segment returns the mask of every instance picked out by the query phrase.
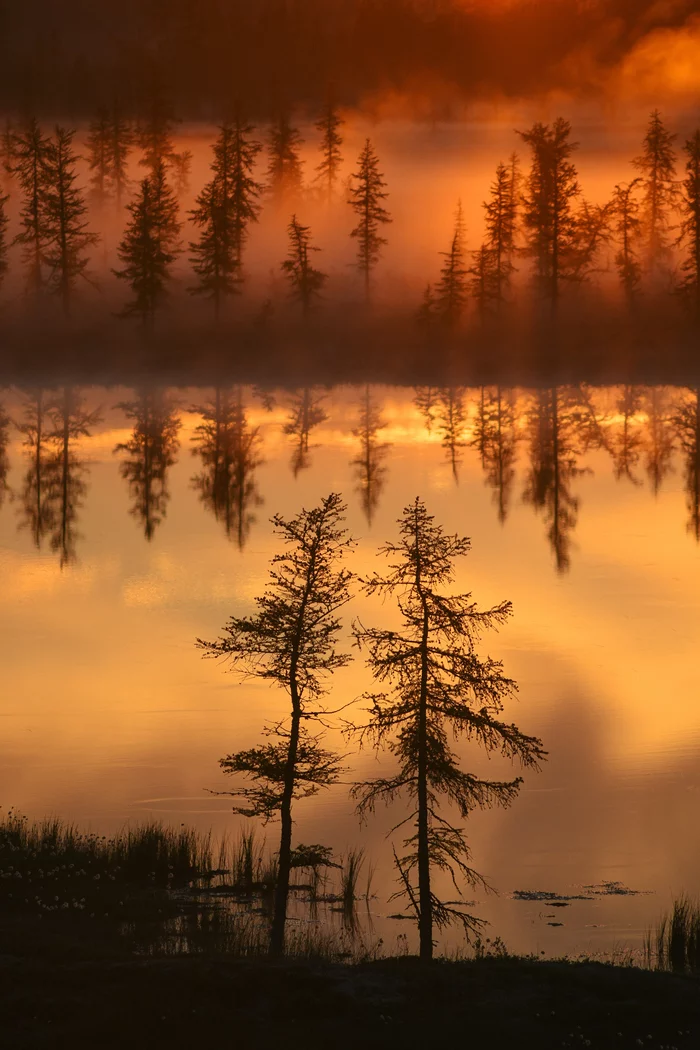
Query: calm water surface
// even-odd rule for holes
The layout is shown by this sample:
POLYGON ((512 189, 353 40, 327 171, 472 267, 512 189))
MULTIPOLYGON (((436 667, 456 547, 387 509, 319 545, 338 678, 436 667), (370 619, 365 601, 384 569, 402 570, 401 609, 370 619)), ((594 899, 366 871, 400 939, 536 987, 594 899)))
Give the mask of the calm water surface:
MULTIPOLYGON (((359 541, 352 568, 367 573, 404 506, 419 494, 446 529, 470 535, 474 551, 459 569, 458 584, 484 605, 511 598, 516 614, 508 627, 484 642, 520 685, 520 701, 505 715, 544 740, 551 756, 540 774, 527 774, 521 797, 510 810, 477 815, 468 823, 474 863, 499 893, 479 896, 475 908, 514 951, 607 953, 640 946, 644 932, 677 892, 698 890, 700 774, 700 410, 697 389, 561 387, 538 390, 353 387, 308 390, 65 388, 3 392, 0 416, 0 653, 4 684, 0 704, 0 802, 38 818, 51 812, 106 832, 149 816, 223 833, 241 826, 227 799, 206 793, 227 786, 217 767, 220 756, 258 742, 262 724, 284 711, 283 698, 256 683, 238 684, 215 663, 201 660, 193 639, 215 637, 230 614, 250 611, 275 548, 269 517, 293 514, 333 490, 344 493, 350 529, 359 541), (563 909, 514 898, 515 890, 590 896, 563 909), (607 882, 640 892, 635 895, 600 893, 607 882)), ((359 828, 344 783, 297 807, 297 841, 331 844, 338 852, 362 842, 377 865, 372 933, 392 948, 407 926, 389 918, 394 877, 386 831, 404 814, 400 806, 359 828)), ((333 679, 333 705, 348 702, 372 685, 361 662, 333 679)), ((367 623, 391 623, 392 608, 357 597, 351 612, 367 623)), ((380 771, 386 758, 348 751, 348 780, 380 771)), ((466 767, 498 776, 505 769, 463 746, 466 767)))

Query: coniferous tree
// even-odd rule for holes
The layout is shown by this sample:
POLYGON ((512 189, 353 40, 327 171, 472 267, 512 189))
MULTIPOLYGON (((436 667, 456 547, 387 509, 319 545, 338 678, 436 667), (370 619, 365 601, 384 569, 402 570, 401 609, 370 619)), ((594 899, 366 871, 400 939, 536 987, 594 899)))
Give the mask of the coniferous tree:
POLYGON ((220 761, 225 774, 248 777, 253 785, 226 793, 243 800, 237 811, 269 819, 279 816, 281 825, 270 947, 273 954, 283 953, 291 866, 294 802, 336 782, 341 770, 340 756, 322 746, 322 732, 314 734, 310 728, 324 716, 323 703, 328 677, 348 663, 350 656, 339 651, 340 612, 349 600, 352 574, 341 564, 353 547, 343 526, 345 509, 340 496, 332 494, 311 510, 304 510, 290 521, 275 515, 273 525, 285 548, 273 558, 267 590, 256 600, 257 612, 253 616, 231 617, 225 629, 225 636, 213 642, 197 641, 207 656, 225 659, 230 668, 244 677, 253 676, 276 684, 289 698, 288 716, 265 730, 266 743, 228 756, 220 761))
POLYGON ((700 130, 697 130, 692 138, 685 143, 684 150, 687 156, 686 175, 682 187, 682 199, 681 203, 682 217, 680 233, 680 239, 687 244, 687 254, 681 268, 684 275, 679 288, 679 292, 689 305, 695 320, 700 322, 700 130))
POLYGON ((10 417, 5 410, 4 406, 0 401, 0 510, 6 497, 11 494, 7 480, 9 469, 9 462, 8 447, 10 439, 10 429, 12 422, 10 417))
POLYGON ((77 559, 77 543, 80 538, 77 528, 78 517, 88 491, 87 476, 89 468, 75 447, 79 440, 90 436, 91 428, 100 422, 99 409, 89 413, 84 407, 84 400, 77 390, 66 386, 61 395, 52 402, 49 408, 51 457, 50 469, 52 502, 50 543, 51 549, 59 554, 61 569, 77 559))
POLYGON ((516 229, 518 210, 518 198, 520 190, 520 175, 517 158, 514 153, 508 168, 502 162, 497 168, 489 199, 483 205, 486 217, 486 239, 485 246, 491 253, 492 282, 494 286, 494 295, 497 312, 502 308, 514 269, 513 260, 515 249, 516 229))
POLYGON ((515 476, 515 464, 518 439, 516 409, 513 397, 504 392, 499 385, 495 390, 488 391, 482 401, 477 427, 481 430, 479 442, 486 485, 493 490, 493 500, 497 508, 499 522, 503 525, 507 519, 515 476))
POLYGON ((134 132, 131 124, 124 116, 119 106, 115 103, 108 116, 109 150, 109 174, 110 186, 114 193, 117 208, 121 209, 123 198, 129 184, 128 173, 128 162, 135 140, 134 132))
POLYGON ((629 183, 615 186, 611 207, 612 229, 617 239, 618 247, 615 257, 615 264, 628 305, 634 304, 641 283, 642 269, 639 261, 638 248, 642 232, 642 223, 640 215, 640 204, 636 194, 642 180, 638 178, 629 183))
POLYGON ((13 173, 18 179, 22 197, 20 216, 20 231, 13 242, 22 246, 24 259, 27 270, 27 286, 37 294, 44 287, 44 257, 47 238, 45 225, 47 186, 47 165, 50 148, 49 140, 44 136, 36 119, 32 118, 14 138, 14 164, 13 173))
POLYGON ((422 328, 427 329, 431 329, 438 317, 436 309, 436 303, 433 285, 428 283, 424 291, 421 304, 416 314, 416 322, 422 328))
POLYGON ((284 427, 284 434, 294 438, 295 442, 291 465, 295 479, 301 471, 310 467, 310 436, 313 429, 326 421, 328 417, 322 406, 325 397, 315 397, 312 390, 305 388, 300 392, 294 395, 290 415, 284 427))
POLYGON ((674 423, 684 461, 686 501, 688 513, 687 530, 700 544, 700 388, 694 387, 690 389, 690 395, 683 398, 677 408, 674 419, 674 423))
POLYGON ((350 203, 358 220, 357 226, 351 232, 351 236, 358 241, 357 268, 364 277, 366 298, 369 299, 371 274, 380 257, 381 248, 388 243, 380 234, 380 227, 393 221, 382 203, 388 196, 383 175, 379 170, 379 160, 369 139, 367 139, 358 162, 358 170, 353 174, 350 186, 350 203))
POLYGON ((644 442, 646 472, 653 495, 657 498, 665 477, 673 471, 672 462, 674 447, 673 419, 668 407, 666 391, 662 388, 655 386, 647 391, 643 401, 643 407, 646 417, 646 422, 644 442))
POLYGON ((243 550, 251 529, 257 520, 253 511, 263 505, 256 478, 256 471, 264 462, 261 455, 262 439, 259 427, 251 425, 246 411, 241 386, 232 391, 217 387, 214 400, 193 410, 202 416, 202 422, 196 427, 193 439, 193 454, 201 458, 202 471, 191 479, 192 487, 197 491, 202 502, 224 526, 227 537, 235 539, 239 550, 243 550))
POLYGON ((455 220, 455 226, 449 251, 441 254, 445 260, 440 272, 440 279, 435 288, 431 298, 431 312, 436 314, 446 327, 451 328, 458 322, 464 310, 467 300, 467 271, 464 264, 464 253, 465 231, 462 204, 459 200, 455 220))
POLYGON ((525 193, 523 197, 523 221, 527 235, 527 253, 534 259, 536 280, 555 311, 560 297, 562 281, 572 276, 572 268, 578 264, 579 230, 572 204, 581 193, 576 168, 570 159, 579 145, 570 141, 571 123, 559 117, 552 126, 539 123, 520 135, 532 150, 532 167, 525 183, 525 193))
POLYGON ((354 787, 361 817, 373 811, 379 802, 391 803, 399 795, 408 795, 414 808, 400 826, 412 821, 415 831, 405 839, 403 857, 394 852, 401 888, 396 896, 406 896, 418 923, 421 959, 432 959, 434 930, 458 920, 467 932, 477 929, 480 921, 436 894, 434 883, 436 870, 451 874, 454 884, 459 876, 469 884, 484 884, 484 879, 474 871, 463 828, 453 825, 440 811, 441 797, 456 808, 463 820, 475 809, 509 805, 517 796, 522 780, 490 781, 462 771, 447 734, 472 740, 488 752, 497 752, 532 769, 545 757, 541 742, 501 720, 504 702, 514 696, 517 684, 505 677, 501 662, 479 656, 475 646, 484 631, 503 625, 513 613, 509 601, 487 610, 479 610, 469 594, 445 594, 443 588, 455 580, 454 562, 470 552, 469 539, 446 535, 418 498, 399 519, 400 542, 386 544, 379 553, 391 560, 386 574, 374 574, 363 581, 366 594, 393 597, 399 605, 401 629, 368 628, 356 623, 354 634, 378 685, 389 690, 372 696, 369 723, 359 732, 378 749, 387 748, 398 759, 398 772, 354 787))
POLYGON ((310 227, 301 225, 295 214, 288 225, 289 247, 288 257, 282 264, 282 268, 287 275, 291 288, 291 296, 301 304, 303 318, 307 318, 314 303, 318 298, 327 279, 327 275, 313 267, 309 257, 311 252, 318 252, 322 249, 310 244, 310 227))
POLYGON ((297 128, 292 125, 288 114, 282 113, 270 129, 268 145, 269 160, 267 172, 267 190, 276 202, 280 203, 300 197, 303 187, 303 164, 300 158, 300 151, 303 141, 297 128))
POLYGON ((467 271, 470 278, 469 285, 469 290, 476 304, 479 317, 483 324, 488 315, 498 308, 500 302, 501 284, 496 266, 496 253, 484 243, 478 250, 472 253, 472 262, 467 271))
POLYGON ((16 139, 15 130, 12 121, 9 116, 5 118, 3 130, 0 134, 0 171, 5 189, 9 192, 15 168, 16 160, 15 154, 16 146, 16 139))
POLYGON ((0 288, 8 271, 8 252, 7 235, 8 217, 4 209, 10 197, 0 195, 0 288))
POLYGON ((119 403, 116 407, 122 410, 128 418, 134 421, 133 431, 128 441, 116 445, 114 452, 124 456, 120 466, 120 474, 127 483, 132 501, 130 513, 143 528, 146 541, 151 541, 156 529, 165 518, 170 497, 168 486, 168 472, 175 463, 179 444, 178 436, 181 425, 175 405, 161 390, 144 389, 136 400, 119 403))
POLYGON ((109 118, 107 111, 102 107, 90 125, 86 144, 88 152, 87 159, 89 170, 92 174, 90 180, 92 195, 100 206, 104 203, 110 191, 110 181, 112 166, 111 154, 112 140, 109 118))
POLYGON ((56 522, 56 488, 58 479, 57 464, 51 449, 52 432, 50 415, 51 403, 41 387, 25 397, 23 419, 18 428, 24 439, 23 443, 27 460, 27 465, 20 494, 20 529, 26 528, 30 531, 35 548, 40 551, 45 536, 53 532, 56 522))
POLYGON ((174 176, 174 190, 176 197, 180 198, 187 195, 190 190, 190 180, 193 155, 190 150, 185 150, 179 153, 172 153, 171 166, 174 176))
POLYGON ((262 150, 262 144, 252 138, 255 128, 237 114, 232 126, 231 148, 232 172, 231 178, 232 182, 231 194, 233 219, 234 243, 239 270, 242 265, 242 256, 250 225, 258 222, 260 211, 259 199, 264 187, 253 176, 258 156, 262 150))
POLYGON ((360 449, 358 454, 350 463, 354 469, 362 508, 370 528, 373 520, 386 479, 387 468, 384 463, 390 447, 389 443, 380 440, 378 434, 386 425, 377 406, 372 397, 371 388, 367 384, 360 405, 360 413, 359 424, 351 433, 359 441, 360 449))
POLYGON ((322 133, 321 147, 322 160, 316 169, 316 181, 322 185, 328 203, 334 198, 340 168, 343 160, 341 150, 343 140, 340 131, 344 123, 333 104, 329 104, 323 115, 315 125, 316 129, 322 133))
POLYGON ((142 180, 137 198, 126 207, 131 216, 118 250, 118 256, 123 264, 123 269, 113 271, 118 278, 127 281, 134 296, 122 312, 122 316, 139 316, 144 324, 152 324, 157 309, 165 299, 167 283, 171 275, 171 267, 179 252, 179 227, 177 202, 172 191, 166 182, 164 166, 160 164, 153 174, 142 180))
POLYGON ((462 458, 462 452, 467 421, 467 413, 465 405, 465 388, 452 386, 440 389, 435 402, 435 417, 436 430, 441 436, 441 443, 449 461, 454 481, 458 484, 458 473, 462 458))
POLYGON ((139 165, 146 168, 151 177, 157 177, 162 169, 163 175, 168 167, 173 168, 175 155, 173 136, 175 122, 171 108, 158 94, 151 99, 148 115, 140 121, 137 131, 137 142, 144 154, 139 160, 139 165))
POLYGON ((49 288, 60 296, 66 313, 70 310, 71 301, 78 278, 85 278, 89 260, 87 249, 98 241, 98 236, 88 231, 88 224, 85 218, 88 210, 82 193, 76 184, 77 177, 76 170, 77 158, 72 145, 74 132, 56 126, 54 138, 50 141, 46 161, 47 187, 45 193, 45 241, 44 258, 49 269, 49 288))
POLYGON ((643 195, 643 224, 645 239, 646 269, 652 276, 657 274, 670 255, 670 245, 669 241, 671 216, 678 203, 678 189, 676 185, 676 157, 674 145, 677 136, 669 133, 657 109, 651 115, 643 145, 643 153, 633 160, 634 167, 641 172, 643 195))
POLYGON ((641 457, 643 438, 638 418, 641 412, 641 389, 631 384, 624 384, 616 403, 617 421, 608 435, 607 448, 612 458, 616 480, 626 479, 636 486, 642 483, 635 473, 641 457))

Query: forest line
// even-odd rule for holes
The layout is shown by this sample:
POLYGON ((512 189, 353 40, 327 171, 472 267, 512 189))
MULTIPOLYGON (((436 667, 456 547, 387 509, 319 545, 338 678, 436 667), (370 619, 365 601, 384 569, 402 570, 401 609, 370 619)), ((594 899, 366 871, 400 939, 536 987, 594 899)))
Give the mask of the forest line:
MULTIPOLYGON (((209 179, 185 212, 181 202, 190 191, 192 152, 175 150, 176 122, 169 107, 156 101, 148 117, 134 126, 117 107, 102 111, 91 124, 85 145, 90 187, 80 187, 75 132, 59 127, 49 134, 33 119, 17 128, 7 119, 1 149, 5 191, 0 201, 0 281, 14 274, 25 291, 25 307, 53 295, 67 316, 77 313, 81 288, 100 292, 93 270, 100 234, 90 215, 113 207, 123 226, 111 275, 122 290, 120 316, 135 317, 148 332, 176 293, 208 302, 212 320, 251 318, 263 329, 280 303, 268 298, 239 307, 250 279, 245 251, 264 208, 287 228, 288 254, 275 264, 287 283, 287 304, 305 324, 324 305, 349 292, 371 306, 379 282, 378 270, 392 232, 391 195, 375 145, 367 138, 350 176, 344 180, 344 118, 332 104, 317 119, 318 158, 310 179, 304 179, 301 134, 286 112, 269 127, 266 141, 240 113, 220 125, 212 150, 209 179), (347 278, 332 277, 323 266, 323 253, 303 212, 320 203, 348 221, 347 278), (175 286, 177 260, 189 263, 188 279, 175 286), (15 196, 18 230, 10 230, 9 201, 15 196), (128 167, 135 158, 144 176, 134 184, 128 167)), ((584 197, 574 157, 578 147, 564 118, 517 133, 530 158, 528 167, 516 151, 498 164, 483 209, 486 236, 476 249, 467 249, 462 203, 457 200, 453 232, 427 281, 423 302, 403 302, 402 307, 423 330, 438 334, 507 321, 527 307, 550 319, 585 290, 592 312, 612 297, 622 315, 632 318, 649 310, 700 321, 700 129, 682 144, 654 110, 628 180, 617 183, 607 203, 594 205, 584 197)))

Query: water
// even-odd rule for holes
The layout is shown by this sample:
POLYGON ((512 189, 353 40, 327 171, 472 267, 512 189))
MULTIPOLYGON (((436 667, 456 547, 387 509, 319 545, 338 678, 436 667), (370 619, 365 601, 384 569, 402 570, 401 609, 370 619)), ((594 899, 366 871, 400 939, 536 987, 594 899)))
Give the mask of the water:
MULTIPOLYGON (((5 443, 0 490, 0 655, 4 686, 0 706, 0 803, 36 817, 55 813, 105 833, 148 816, 230 833, 242 824, 226 798, 207 793, 228 787, 217 765, 223 755, 259 742, 261 726, 285 711, 282 697, 257 683, 240 683, 196 650, 195 637, 214 638, 230 614, 250 611, 276 547, 269 517, 291 514, 335 490, 348 502, 348 526, 359 542, 351 567, 368 573, 403 507, 419 494, 446 529, 470 535, 474 550, 459 570, 458 583, 484 605, 512 599, 515 618, 483 646, 520 685, 519 701, 505 716, 544 741, 550 757, 539 774, 527 773, 521 796, 510 810, 475 815, 468 827, 474 862, 499 895, 476 894, 475 910, 514 951, 612 954, 641 946, 644 932, 678 891, 696 892, 700 853, 696 829, 700 768, 697 638, 700 632, 700 422, 697 390, 671 387, 430 389, 357 386, 297 391, 233 387, 218 391, 219 440, 227 413, 230 471, 215 470, 216 400, 213 389, 66 388, 2 392, 5 443), (515 899, 515 890, 590 897, 555 909, 547 901, 515 899), (606 882, 619 884, 637 894, 598 893, 606 882), (37 405, 41 408, 41 456, 36 455, 37 405)), ((345 782, 297 806, 296 841, 328 844, 338 852, 362 843, 377 865, 371 938, 381 936, 391 950, 410 925, 386 918, 402 906, 387 899, 394 887, 388 831, 404 814, 400 805, 359 827, 347 795, 350 781, 389 768, 386 757, 356 750, 334 730, 329 738, 348 753, 345 782)), ((372 682, 357 660, 332 681, 333 707, 359 696, 372 682)), ((357 596, 347 616, 368 623, 392 623, 393 609, 357 596)), ((461 745, 466 768, 495 775, 510 771, 461 745)))

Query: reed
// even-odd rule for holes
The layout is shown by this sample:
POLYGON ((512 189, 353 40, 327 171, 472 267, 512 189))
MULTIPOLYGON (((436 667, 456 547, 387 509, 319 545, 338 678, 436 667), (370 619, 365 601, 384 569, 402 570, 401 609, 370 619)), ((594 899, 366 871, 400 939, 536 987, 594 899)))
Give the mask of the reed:
POLYGON ((697 972, 700 968, 700 902, 693 901, 684 895, 674 901, 671 912, 662 916, 655 930, 647 933, 645 944, 645 952, 647 963, 650 967, 678 972, 697 972))

